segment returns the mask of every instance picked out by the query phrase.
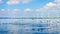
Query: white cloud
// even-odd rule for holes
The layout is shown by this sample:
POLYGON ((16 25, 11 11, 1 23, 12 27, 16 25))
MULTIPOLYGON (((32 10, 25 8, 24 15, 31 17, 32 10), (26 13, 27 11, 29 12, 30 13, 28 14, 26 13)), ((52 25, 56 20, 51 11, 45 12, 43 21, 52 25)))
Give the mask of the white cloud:
POLYGON ((53 2, 57 2, 60 3, 60 0, 56 0, 53 2))
POLYGON ((22 0, 22 3, 28 3, 32 1, 33 0, 22 0))
POLYGON ((59 16, 60 10, 60 0, 55 0, 54 2, 50 2, 45 5, 44 7, 36 9, 36 11, 39 11, 44 13, 45 14, 46 13, 50 15, 48 16, 55 16, 53 15, 58 16, 59 16))
POLYGON ((5 9, 1 9, 1 11, 5 11, 5 9))
POLYGON ((3 0, 0 0, 1 1, 3 0))
POLYGON ((10 11, 10 9, 7 9, 7 11, 10 11))
POLYGON ((46 11, 50 9, 53 10, 51 9, 55 10, 54 9, 56 10, 57 6, 57 4, 53 2, 50 2, 46 4, 43 8, 39 8, 40 11, 46 11))
POLYGON ((36 9, 36 11, 41 12, 45 12, 45 8, 43 11, 43 8, 40 8, 36 9))
POLYGON ((29 12, 30 11, 32 10, 28 8, 27 8, 23 11, 29 12))
POLYGON ((25 3, 23 4, 31 2, 33 0, 8 0, 7 3, 9 5, 18 4, 21 3, 25 3))
POLYGON ((51 2, 47 3, 43 8, 39 8, 35 10, 37 11, 44 12, 53 7, 56 7, 56 4, 51 2))
POLYGON ((0 0, 0 3, 4 3, 2 2, 4 1, 0 0))
MULTIPOLYGON (((47 6, 50 7, 47 10, 55 13, 60 12, 60 0, 56 0, 54 2, 51 3, 52 2, 48 3, 45 7, 47 6)), ((45 8, 46 9, 46 8, 45 8)))
POLYGON ((8 12, 8 15, 13 16, 17 15, 20 10, 21 9, 13 9, 13 10, 8 12))
POLYGON ((15 4, 19 4, 21 2, 18 0, 10 0, 6 3, 9 5, 15 4))
POLYGON ((53 7, 57 5, 51 2, 49 2, 49 3, 45 5, 48 7, 53 7))
POLYGON ((20 9, 15 9, 12 11, 20 11, 20 9))

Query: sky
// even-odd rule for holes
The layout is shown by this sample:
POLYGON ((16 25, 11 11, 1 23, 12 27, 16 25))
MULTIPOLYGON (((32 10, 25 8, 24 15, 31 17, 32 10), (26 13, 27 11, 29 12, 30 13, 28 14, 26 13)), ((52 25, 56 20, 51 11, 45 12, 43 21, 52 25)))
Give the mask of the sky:
POLYGON ((59 3, 60 5, 60 0, 0 0, 0 17, 59 17, 60 16, 59 12, 60 14, 60 8, 59 3))

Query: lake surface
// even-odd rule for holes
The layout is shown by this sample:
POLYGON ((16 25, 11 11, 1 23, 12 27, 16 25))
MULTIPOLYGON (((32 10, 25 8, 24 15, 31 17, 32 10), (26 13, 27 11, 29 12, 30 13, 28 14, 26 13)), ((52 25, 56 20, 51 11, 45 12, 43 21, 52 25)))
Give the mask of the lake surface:
POLYGON ((13 19, 9 21, 8 20, 9 19, 4 19, 9 22, 5 22, 4 24, 3 20, 4 21, 3 19, 2 21, 0 19, 1 24, 0 22, 0 34, 60 34, 60 28, 59 25, 60 27, 59 23, 60 25, 59 19, 37 19, 33 20, 29 19, 23 20, 17 20, 13 19))

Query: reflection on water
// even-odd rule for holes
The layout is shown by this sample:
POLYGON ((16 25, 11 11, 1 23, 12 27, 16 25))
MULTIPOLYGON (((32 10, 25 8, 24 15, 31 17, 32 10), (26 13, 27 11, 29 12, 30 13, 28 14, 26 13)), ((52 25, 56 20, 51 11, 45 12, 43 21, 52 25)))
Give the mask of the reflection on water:
MULTIPOLYGON (((24 19, 21 23, 20 21, 18 22, 13 21, 15 22, 13 23, 0 23, 0 34, 60 34, 60 29, 59 25, 60 27, 59 23, 60 25, 59 19, 47 19, 43 20, 45 19, 39 19, 41 20, 37 20, 33 21, 35 20, 31 21, 26 21, 25 19, 26 23, 24 23, 24 19)), ((27 20, 28 20, 28 19, 27 18, 27 20)))

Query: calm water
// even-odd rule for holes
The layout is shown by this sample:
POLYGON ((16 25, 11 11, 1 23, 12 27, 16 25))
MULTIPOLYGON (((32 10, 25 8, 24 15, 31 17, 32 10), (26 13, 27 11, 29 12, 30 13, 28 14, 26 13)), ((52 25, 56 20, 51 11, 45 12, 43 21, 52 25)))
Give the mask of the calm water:
POLYGON ((58 28, 56 28, 60 25, 57 26, 57 25, 54 20, 52 23, 48 23, 48 21, 43 21, 45 22, 40 22, 32 23, 34 22, 30 23, 32 22, 26 23, 17 23, 19 22, 13 23, 0 23, 0 34, 60 34, 59 31, 60 33, 60 29, 58 28), (54 23, 53 24, 53 22, 54 22, 54 23))

